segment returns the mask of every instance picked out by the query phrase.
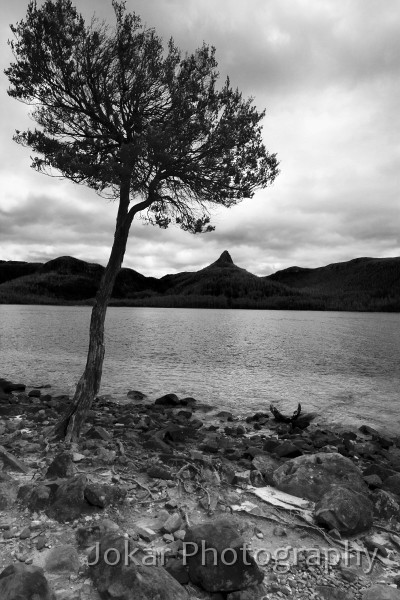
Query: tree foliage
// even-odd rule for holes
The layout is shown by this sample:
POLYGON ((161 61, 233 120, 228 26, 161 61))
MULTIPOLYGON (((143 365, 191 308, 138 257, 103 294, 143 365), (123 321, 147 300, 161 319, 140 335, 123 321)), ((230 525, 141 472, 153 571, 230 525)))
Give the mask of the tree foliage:
POLYGON ((29 3, 26 18, 12 27, 15 39, 10 42, 15 61, 6 71, 11 85, 8 94, 33 106, 32 114, 39 127, 15 135, 16 141, 32 148, 35 153, 32 166, 40 172, 61 174, 75 182, 85 184, 102 194, 118 198, 123 178, 129 181, 130 198, 145 201, 148 221, 166 228, 171 221, 194 233, 211 229, 207 209, 217 204, 229 207, 242 199, 251 197, 255 190, 272 182, 278 172, 276 155, 267 153, 262 140, 261 122, 265 112, 258 112, 251 99, 244 99, 238 90, 232 88, 229 79, 219 88, 215 49, 205 44, 193 53, 182 55, 171 38, 166 48, 154 30, 145 28, 137 15, 126 12, 124 3, 113 1, 116 23, 114 29, 94 18, 88 25, 69 0, 46 0, 39 8, 35 0, 29 3))

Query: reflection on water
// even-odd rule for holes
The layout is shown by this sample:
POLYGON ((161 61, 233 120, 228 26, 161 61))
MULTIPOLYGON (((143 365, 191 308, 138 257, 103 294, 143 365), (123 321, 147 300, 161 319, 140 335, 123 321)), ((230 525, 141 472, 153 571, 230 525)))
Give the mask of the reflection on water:
MULTIPOLYGON (((106 332, 106 353, 101 394, 125 395, 129 389, 138 389, 153 397, 169 392, 193 396, 201 401, 243 413, 267 408, 272 401, 282 410, 292 411, 300 400, 305 410, 318 411, 326 421, 357 423, 362 421, 397 430, 400 420, 400 367, 398 359, 400 347, 400 314, 180 309, 145 308, 110 308, 107 315, 106 332)), ((1 305, 0 310, 0 344, 1 366, 0 376, 32 384, 50 383, 56 390, 72 392, 84 368, 87 347, 90 307, 15 306, 1 305)))

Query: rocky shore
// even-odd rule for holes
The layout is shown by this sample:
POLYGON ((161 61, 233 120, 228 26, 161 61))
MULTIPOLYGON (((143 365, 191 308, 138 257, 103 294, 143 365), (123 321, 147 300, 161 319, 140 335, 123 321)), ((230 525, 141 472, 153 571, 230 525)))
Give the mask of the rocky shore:
POLYGON ((128 391, 126 404, 117 403, 110 397, 99 397, 90 412, 85 432, 78 444, 49 443, 48 433, 70 400, 67 395, 53 396, 49 385, 32 388, 0 378, 0 563, 0 598, 36 600, 164 600, 197 599, 229 600, 306 599, 373 600, 400 599, 400 490, 400 438, 389 437, 366 425, 357 430, 319 427, 317 414, 302 414, 292 423, 279 423, 270 412, 251 414, 244 418, 169 393, 152 403, 142 392, 128 391))

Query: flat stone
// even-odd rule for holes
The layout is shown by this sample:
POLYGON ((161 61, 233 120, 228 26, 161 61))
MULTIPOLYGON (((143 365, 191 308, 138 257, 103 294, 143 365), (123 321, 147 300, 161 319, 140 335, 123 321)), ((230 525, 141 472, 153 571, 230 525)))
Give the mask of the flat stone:
POLYGON ((76 573, 79 571, 80 563, 78 554, 75 548, 71 545, 59 545, 61 546, 56 546, 50 550, 45 559, 45 570, 48 572, 61 572, 76 573))
POLYGON ((362 596, 362 600, 400 600, 400 590, 396 588, 387 585, 381 584, 376 584, 363 591, 362 596))
POLYGON ((338 588, 327 585, 318 585, 315 589, 319 596, 325 600, 352 600, 355 596, 348 590, 342 590, 338 588))
POLYGON ((133 530, 143 539, 147 542, 150 542, 157 538, 157 533, 153 530, 150 528, 138 525, 134 525, 133 530))

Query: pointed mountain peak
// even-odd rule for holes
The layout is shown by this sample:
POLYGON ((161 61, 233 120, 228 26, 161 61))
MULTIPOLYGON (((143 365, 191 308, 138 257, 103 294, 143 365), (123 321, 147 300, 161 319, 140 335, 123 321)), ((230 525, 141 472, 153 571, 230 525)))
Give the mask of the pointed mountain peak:
POLYGON ((218 259, 214 264, 234 264, 232 259, 228 251, 226 250, 222 252, 222 253, 218 259))

